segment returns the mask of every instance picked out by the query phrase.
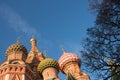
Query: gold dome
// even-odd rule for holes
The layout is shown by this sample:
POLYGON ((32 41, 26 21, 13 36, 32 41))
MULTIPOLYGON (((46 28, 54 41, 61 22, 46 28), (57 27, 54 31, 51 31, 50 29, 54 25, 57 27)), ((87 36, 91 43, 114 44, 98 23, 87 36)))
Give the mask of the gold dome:
POLYGON ((59 72, 59 66, 57 61, 51 58, 47 58, 43 60, 39 63, 38 67, 38 71, 41 75, 43 71, 43 70, 49 67, 53 67, 57 69, 59 72))

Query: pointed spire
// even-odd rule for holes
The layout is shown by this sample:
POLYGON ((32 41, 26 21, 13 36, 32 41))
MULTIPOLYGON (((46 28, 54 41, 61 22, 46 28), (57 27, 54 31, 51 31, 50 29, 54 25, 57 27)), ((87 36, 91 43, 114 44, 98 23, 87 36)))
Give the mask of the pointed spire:
POLYGON ((38 52, 38 49, 36 45, 36 39, 32 37, 30 40, 31 45, 31 49, 30 53, 31 51, 34 52, 38 52))

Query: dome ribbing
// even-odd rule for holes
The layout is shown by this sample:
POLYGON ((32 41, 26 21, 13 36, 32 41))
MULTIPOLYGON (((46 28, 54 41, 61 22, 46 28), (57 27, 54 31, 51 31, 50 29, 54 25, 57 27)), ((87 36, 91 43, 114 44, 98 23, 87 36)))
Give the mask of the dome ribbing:
POLYGON ((21 51, 27 55, 27 49, 22 45, 18 42, 16 43, 11 45, 7 48, 6 53, 7 56, 11 54, 13 54, 13 52, 17 51, 21 51))
POLYGON ((45 68, 53 67, 57 69, 59 72, 59 66, 57 61, 51 58, 47 58, 43 60, 39 63, 38 68, 39 73, 42 74, 43 70, 47 69, 45 68))
POLYGON ((80 59, 77 55, 72 53, 68 53, 64 52, 62 56, 60 57, 58 62, 61 70, 62 71, 64 66, 68 63, 71 62, 77 62, 80 66, 81 62, 80 59))

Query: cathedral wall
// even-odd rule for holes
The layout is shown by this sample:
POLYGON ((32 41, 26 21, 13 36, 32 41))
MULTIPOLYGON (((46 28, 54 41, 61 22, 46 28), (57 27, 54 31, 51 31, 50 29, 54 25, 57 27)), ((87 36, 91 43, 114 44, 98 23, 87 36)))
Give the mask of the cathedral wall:
POLYGON ((47 80, 51 78, 58 78, 57 74, 58 76, 58 72, 55 68, 51 67, 50 68, 46 68, 42 73, 44 80, 47 80))

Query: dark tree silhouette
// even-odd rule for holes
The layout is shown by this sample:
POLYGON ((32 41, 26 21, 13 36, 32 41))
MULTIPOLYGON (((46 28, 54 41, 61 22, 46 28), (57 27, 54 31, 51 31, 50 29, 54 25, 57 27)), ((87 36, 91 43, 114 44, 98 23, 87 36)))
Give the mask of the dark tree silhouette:
POLYGON ((86 39, 83 48, 84 46, 84 50, 80 52, 82 52, 83 60, 83 64, 87 66, 89 69, 89 71, 97 73, 98 71, 98 75, 95 77, 99 77, 100 78, 96 80, 102 79, 105 80, 120 80, 120 0, 90 0, 90 9, 95 12, 96 16, 96 19, 94 27, 88 28, 87 31, 88 37, 86 39))

